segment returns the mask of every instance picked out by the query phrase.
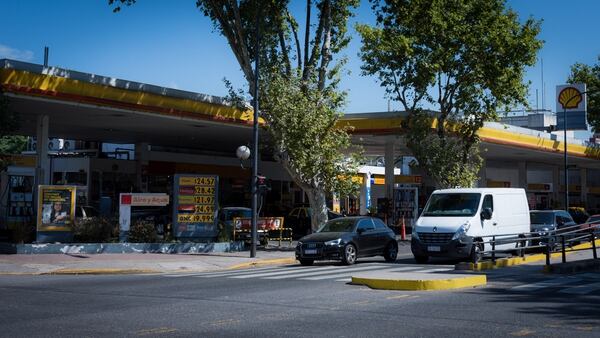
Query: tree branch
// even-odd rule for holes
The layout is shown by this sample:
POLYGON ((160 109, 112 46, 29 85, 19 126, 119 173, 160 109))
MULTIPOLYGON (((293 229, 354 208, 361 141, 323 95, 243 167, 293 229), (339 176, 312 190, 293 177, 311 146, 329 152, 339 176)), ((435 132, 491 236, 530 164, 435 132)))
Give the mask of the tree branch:
POLYGON ((321 15, 325 17, 324 24, 325 38, 321 50, 321 62, 319 70, 318 82, 318 86, 319 90, 323 90, 325 86, 326 74, 327 68, 329 63, 331 59, 331 5, 330 0, 326 0, 323 5, 321 15))
POLYGON ((304 66, 305 68, 303 73, 305 72, 308 65, 309 50, 310 32, 311 10, 312 4, 311 0, 307 0, 306 19, 305 33, 304 50, 304 66))
POLYGON ((297 56, 298 69, 301 70, 302 68, 302 56, 300 44, 297 31, 297 24, 289 12, 290 11, 286 11, 286 18, 291 28, 295 43, 296 44, 297 56))
MULTIPOLYGON (((323 33, 325 20, 325 16, 323 15, 323 11, 321 11, 319 17, 319 23, 315 34, 315 38, 313 42, 312 50, 308 62, 305 62, 304 68, 303 79, 305 82, 310 74, 311 70, 315 68, 316 62, 319 56, 319 48, 321 45, 321 41, 323 33)), ((307 52, 307 45, 305 45, 305 52, 307 52)), ((330 0, 326 0, 327 2, 330 0)), ((306 54, 305 59, 306 61, 306 54)))

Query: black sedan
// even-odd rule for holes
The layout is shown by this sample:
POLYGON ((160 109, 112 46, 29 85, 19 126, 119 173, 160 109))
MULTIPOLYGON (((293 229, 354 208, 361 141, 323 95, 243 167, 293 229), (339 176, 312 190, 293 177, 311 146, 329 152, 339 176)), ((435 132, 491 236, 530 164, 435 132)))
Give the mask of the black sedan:
POLYGON ((386 261, 391 262, 396 260, 398 252, 398 244, 394 232, 379 219, 370 217, 347 217, 334 219, 327 222, 315 233, 302 237, 298 242, 296 249, 296 259, 303 265, 311 265, 316 260, 339 260, 344 264, 350 265, 355 263, 358 257, 366 257, 382 255, 386 261))

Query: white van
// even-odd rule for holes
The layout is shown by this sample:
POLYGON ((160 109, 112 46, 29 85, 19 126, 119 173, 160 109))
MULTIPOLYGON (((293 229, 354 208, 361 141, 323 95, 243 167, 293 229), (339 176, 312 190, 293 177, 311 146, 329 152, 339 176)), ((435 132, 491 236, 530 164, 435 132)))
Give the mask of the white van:
MULTIPOLYGON (((530 224, 529 207, 524 189, 508 188, 473 188, 471 189, 453 189, 437 190, 433 192, 415 225, 412 231, 411 249, 416 261, 420 263, 426 263, 430 256, 454 258, 467 258, 475 262, 479 260, 482 251, 492 249, 489 245, 481 242, 491 240, 491 235, 523 234, 530 232, 530 224)), ((496 249, 509 249, 518 247, 516 242, 496 245, 496 249)))

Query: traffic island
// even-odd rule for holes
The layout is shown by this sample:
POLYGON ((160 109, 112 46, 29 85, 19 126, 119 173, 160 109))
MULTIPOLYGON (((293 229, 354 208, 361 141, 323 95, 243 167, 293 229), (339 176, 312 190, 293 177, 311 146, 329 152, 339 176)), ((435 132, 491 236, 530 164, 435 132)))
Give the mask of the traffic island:
POLYGON ((431 273, 396 273, 390 272, 386 273, 378 272, 364 273, 352 276, 352 284, 363 285, 367 286, 373 289, 390 290, 420 291, 439 290, 446 290, 482 286, 486 285, 487 279, 485 275, 469 275, 453 274, 431 273))

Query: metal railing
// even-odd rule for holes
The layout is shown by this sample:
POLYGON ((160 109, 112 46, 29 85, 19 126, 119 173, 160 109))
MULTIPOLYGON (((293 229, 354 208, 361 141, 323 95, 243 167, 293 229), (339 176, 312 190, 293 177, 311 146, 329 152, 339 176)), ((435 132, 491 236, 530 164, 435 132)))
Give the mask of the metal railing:
POLYGON ((533 251, 537 249, 543 249, 546 256, 546 265, 550 265, 551 257, 552 253, 560 249, 562 262, 566 263, 566 252, 592 250, 594 260, 598 257, 595 239, 600 238, 600 221, 596 221, 572 226, 549 230, 543 230, 524 233, 480 236, 483 240, 476 243, 483 244, 484 249, 491 246, 491 250, 482 250, 480 255, 491 255, 492 262, 496 261, 498 254, 505 253, 512 253, 517 251, 519 256, 523 258, 526 251, 533 251), (579 244, 585 241, 589 241, 592 247, 575 249, 573 247, 574 244, 579 244), (496 246, 515 243, 514 247, 505 249, 496 249, 496 246))

